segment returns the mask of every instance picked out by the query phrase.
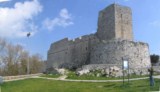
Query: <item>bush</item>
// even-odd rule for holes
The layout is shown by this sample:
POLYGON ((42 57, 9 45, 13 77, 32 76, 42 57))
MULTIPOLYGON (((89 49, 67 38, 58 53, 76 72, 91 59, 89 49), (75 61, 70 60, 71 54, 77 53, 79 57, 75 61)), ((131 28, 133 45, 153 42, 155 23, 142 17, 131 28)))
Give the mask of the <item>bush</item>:
POLYGON ((45 70, 47 71, 43 73, 45 74, 59 74, 57 70, 52 67, 51 67, 45 70))

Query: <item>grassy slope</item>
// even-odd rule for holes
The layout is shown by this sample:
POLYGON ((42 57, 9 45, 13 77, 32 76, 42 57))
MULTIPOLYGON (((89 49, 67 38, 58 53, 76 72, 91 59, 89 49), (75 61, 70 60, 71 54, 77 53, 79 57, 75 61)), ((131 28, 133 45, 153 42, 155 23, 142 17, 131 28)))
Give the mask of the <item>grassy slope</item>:
POLYGON ((123 88, 122 83, 123 82, 119 82, 115 83, 116 82, 111 83, 107 82, 108 83, 94 83, 76 82, 72 82, 56 81, 52 80, 38 79, 28 79, 24 80, 16 81, 4 83, 1 87, 2 88, 2 92, 145 92, 150 90, 154 91, 158 91, 160 83, 160 80, 156 80, 156 85, 155 87, 151 87, 149 86, 149 82, 148 80, 144 80, 132 81, 129 86, 126 84, 123 88))

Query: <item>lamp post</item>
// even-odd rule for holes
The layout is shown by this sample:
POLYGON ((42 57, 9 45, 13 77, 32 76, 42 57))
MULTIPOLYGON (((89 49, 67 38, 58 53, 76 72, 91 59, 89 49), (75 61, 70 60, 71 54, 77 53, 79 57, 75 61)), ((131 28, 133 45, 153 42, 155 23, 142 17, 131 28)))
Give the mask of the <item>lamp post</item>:
MULTIPOLYGON (((30 67, 29 60, 29 56, 28 54, 27 66, 27 74, 31 73, 30 72, 30 67)), ((30 31, 28 34, 27 32, 28 41, 29 43, 29 38, 31 34, 30 31)))

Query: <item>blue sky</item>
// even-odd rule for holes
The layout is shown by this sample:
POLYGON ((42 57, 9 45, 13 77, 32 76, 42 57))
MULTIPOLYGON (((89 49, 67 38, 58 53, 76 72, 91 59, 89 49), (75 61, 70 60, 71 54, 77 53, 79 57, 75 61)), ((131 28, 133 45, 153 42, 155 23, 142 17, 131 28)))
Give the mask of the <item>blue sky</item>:
POLYGON ((98 12, 106 7, 111 4, 115 2, 119 4, 131 7, 132 11, 133 26, 134 38, 135 41, 142 41, 148 43, 150 47, 150 53, 160 54, 160 42, 159 38, 160 32, 160 0, 0 0, 0 36, 6 39, 10 42, 15 44, 19 44, 23 45, 25 49, 29 50, 33 54, 38 53, 42 55, 45 60, 47 57, 47 52, 49 48, 51 43, 67 37, 71 39, 87 34, 96 32, 97 28, 98 12), (31 37, 27 39, 26 34, 31 31, 31 37))

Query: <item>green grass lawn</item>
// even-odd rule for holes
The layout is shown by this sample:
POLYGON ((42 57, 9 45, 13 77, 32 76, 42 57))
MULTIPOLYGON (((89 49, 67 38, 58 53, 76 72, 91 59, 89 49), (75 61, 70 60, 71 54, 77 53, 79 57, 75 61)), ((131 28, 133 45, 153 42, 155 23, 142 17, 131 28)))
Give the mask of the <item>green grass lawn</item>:
MULTIPOLYGON (((102 77, 91 76, 85 75, 78 76, 74 75, 70 75, 66 78, 68 79, 72 79, 81 80, 119 80, 124 78, 122 77, 104 77, 106 76, 102 77)), ((134 77, 133 75, 129 77, 130 79, 135 78, 139 78, 148 77, 149 79, 149 76, 147 75, 139 76, 135 75, 134 77)), ((126 79, 128 79, 128 76, 123 77, 126 79)))
POLYGON ((53 78, 57 78, 63 75, 57 74, 43 74, 39 77, 44 77, 53 78))
POLYGON ((57 81, 53 80, 39 79, 25 79, 27 80, 23 80, 8 82, 4 83, 1 87, 2 88, 2 92, 147 92, 152 90, 153 91, 158 91, 159 89, 160 83, 160 79, 158 80, 159 79, 154 80, 156 81, 156 85, 154 87, 150 87, 149 84, 149 80, 145 80, 131 81, 130 84, 125 83, 125 86, 122 85, 122 82, 115 82, 97 83, 79 82, 71 82, 57 81))

